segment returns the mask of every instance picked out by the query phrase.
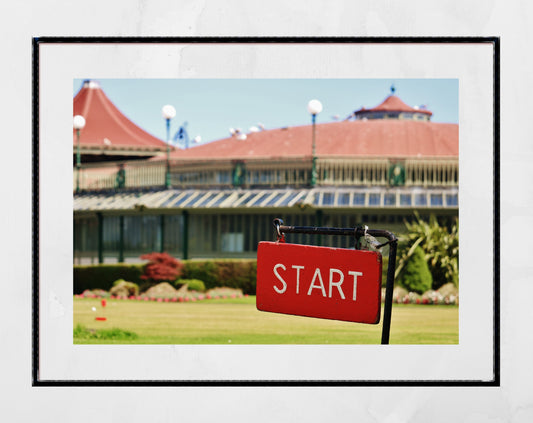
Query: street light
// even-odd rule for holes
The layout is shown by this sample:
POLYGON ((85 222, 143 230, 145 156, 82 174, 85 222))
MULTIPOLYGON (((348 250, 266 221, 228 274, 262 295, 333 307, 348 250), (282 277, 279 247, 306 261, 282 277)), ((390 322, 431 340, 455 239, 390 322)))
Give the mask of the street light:
POLYGON ((322 103, 318 100, 314 99, 308 102, 307 109, 312 117, 312 163, 311 182, 310 180, 311 188, 315 186, 317 182, 317 168, 316 163, 317 159, 316 154, 316 115, 322 111, 322 103))
POLYGON ((165 105, 162 109, 162 115, 166 122, 166 141, 167 145, 166 166, 165 186, 167 189, 171 187, 170 179, 170 120, 176 116, 176 112, 175 108, 171 105, 165 105))
POLYGON ((76 131, 77 139, 76 162, 77 177, 76 186, 76 193, 80 193, 80 175, 81 165, 80 142, 80 132, 84 127, 86 123, 85 119, 82 115, 77 115, 73 117, 73 126, 76 131))

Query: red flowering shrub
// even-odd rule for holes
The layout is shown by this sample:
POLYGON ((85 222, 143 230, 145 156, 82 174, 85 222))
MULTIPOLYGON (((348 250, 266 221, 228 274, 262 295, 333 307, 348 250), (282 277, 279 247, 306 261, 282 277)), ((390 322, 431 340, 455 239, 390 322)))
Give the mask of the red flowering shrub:
POLYGON ((145 265, 143 274, 139 277, 151 283, 157 283, 165 281, 168 282, 173 282, 180 277, 183 271, 184 265, 180 260, 174 258, 166 253, 154 253, 142 255, 140 258, 144 260, 149 260, 149 262, 145 265))

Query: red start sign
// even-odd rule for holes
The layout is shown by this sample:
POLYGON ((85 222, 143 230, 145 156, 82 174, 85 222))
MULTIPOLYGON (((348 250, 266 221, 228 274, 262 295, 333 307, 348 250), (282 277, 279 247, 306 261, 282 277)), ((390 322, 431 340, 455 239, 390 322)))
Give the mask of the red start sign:
POLYGON ((271 242, 259 242, 257 257, 257 280, 256 303, 258 310, 311 317, 374 324, 379 323, 381 307, 381 279, 382 261, 381 254, 377 252, 321 247, 295 244, 271 242))

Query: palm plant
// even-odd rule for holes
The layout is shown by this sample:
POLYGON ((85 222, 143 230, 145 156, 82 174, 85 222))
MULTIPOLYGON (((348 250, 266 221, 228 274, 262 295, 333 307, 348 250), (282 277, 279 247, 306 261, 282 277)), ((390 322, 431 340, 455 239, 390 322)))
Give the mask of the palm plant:
POLYGON ((401 237, 398 254, 398 263, 395 274, 395 279, 399 276, 414 253, 417 247, 421 247, 433 277, 433 289, 437 289, 445 283, 451 282, 458 286, 458 268, 459 246, 458 225, 456 220, 450 228, 439 225, 437 219, 432 214, 427 222, 420 218, 419 214, 415 212, 416 219, 413 223, 405 222, 408 231, 407 235, 401 237))

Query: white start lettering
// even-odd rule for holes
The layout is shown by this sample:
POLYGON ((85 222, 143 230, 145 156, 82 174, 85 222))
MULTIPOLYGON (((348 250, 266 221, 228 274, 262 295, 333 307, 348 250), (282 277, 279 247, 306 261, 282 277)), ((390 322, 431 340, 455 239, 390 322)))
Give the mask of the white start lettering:
MULTIPOLYGON (((345 280, 352 276, 353 288, 352 300, 356 302, 357 287, 358 277, 363 276, 363 272, 354 271, 350 270, 347 272, 348 278, 342 270, 334 268, 330 268, 325 273, 326 277, 329 277, 327 291, 324 283, 323 272, 318 266, 314 271, 312 277, 309 282, 309 286, 307 291, 307 295, 321 295, 327 298, 340 297, 342 300, 346 298, 343 288, 343 284, 345 280)), ((273 268, 273 273, 281 284, 276 284, 272 287, 279 294, 285 293, 292 280, 294 281, 294 287, 296 294, 300 294, 300 285, 305 283, 305 279, 303 280, 301 271, 305 271, 305 266, 297 265, 290 266, 294 271, 287 271, 287 267, 281 263, 276 263, 273 268), (279 273, 279 269, 283 269, 283 275, 279 273)))
POLYGON ((286 291, 287 287, 287 284, 279 274, 277 270, 279 268, 283 268, 281 269, 286 270, 286 267, 282 264, 279 263, 275 265, 273 269, 274 273, 278 279, 283 285, 282 289, 275 286, 274 285, 274 289, 278 294, 282 294, 286 291))

